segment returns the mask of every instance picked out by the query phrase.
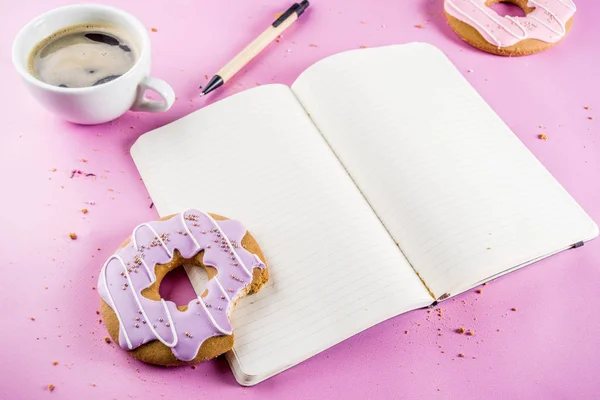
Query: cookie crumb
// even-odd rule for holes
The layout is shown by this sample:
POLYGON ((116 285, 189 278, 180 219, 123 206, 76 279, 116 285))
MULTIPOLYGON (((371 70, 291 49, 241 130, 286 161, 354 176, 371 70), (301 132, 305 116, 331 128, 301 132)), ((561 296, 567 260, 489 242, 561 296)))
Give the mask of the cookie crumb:
POLYGON ((410 332, 407 330, 405 330, 404 333, 407 334, 410 332))
POLYGON ((51 384, 49 384, 48 387, 47 387, 50 392, 51 392, 55 389, 55 385, 51 384))
POLYGON ((474 334, 474 331, 469 330, 469 331, 466 332, 466 335, 471 336, 475 335, 474 334))
POLYGON ((497 332, 501 332, 501 329, 499 328, 498 327, 497 332))
POLYGON ((94 286, 92 286, 92 290, 96 290, 96 287, 94 286))
POLYGON ((312 47, 318 47, 318 45, 313 43, 308 46, 312 47))
POLYGON ((417 27, 415 28, 421 29, 424 27, 420 24, 418 24, 414 26, 417 27))
POLYGON ((191 369, 195 370, 197 368, 195 367, 197 366, 193 365, 192 364, 191 369))
POLYGON ((52 167, 51 172, 56 172, 57 170, 57 168, 53 168, 52 167))
POLYGON ((157 28, 153 27, 151 29, 152 32, 157 32, 157 28))
POLYGON ((478 294, 481 294, 483 292, 481 291, 483 290, 480 289, 476 290, 477 295, 478 294))
POLYGON ((511 308, 511 311, 517 311, 517 309, 518 308, 515 307, 511 308))
POLYGON ((84 208, 85 209, 81 209, 81 211, 83 214, 87 214, 88 213, 88 209, 84 208))
POLYGON ((30 317, 31 322, 32 321, 35 321, 35 318, 34 317, 30 317))
POLYGON ((483 286, 487 286, 488 283, 486 282, 481 285, 483 286))
POLYGON ((464 353, 460 353, 459 352, 458 357, 463 358, 465 358, 465 354, 464 353))
POLYGON ((466 329, 462 327, 461 327, 457 329, 456 328, 456 332, 460 334, 464 334, 466 331, 466 329))
POLYGON ((96 384, 94 383, 91 384, 92 387, 96 387, 96 384))
POLYGON ((58 361, 54 361, 52 364, 54 365, 52 366, 55 366, 59 364, 58 361))
POLYGON ((109 337, 105 337, 104 340, 107 344, 110 344, 111 343, 111 339, 109 337))
POLYGON ((102 323, 102 319, 98 319, 98 323, 101 324, 102 323))
POLYGON ((591 108, 588 106, 584 106, 585 111, 586 110, 589 110, 591 108))
POLYGON ((69 233, 69 235, 70 239, 75 240, 77 239, 77 235, 74 233, 73 232, 69 233))
POLYGON ((360 48, 363 49, 368 48, 366 46, 362 45, 361 44, 360 48))
POLYGON ((98 310, 96 310, 96 314, 99 315, 100 313, 100 311, 98 310))
POLYGON ((595 118, 593 116, 589 116, 588 118, 589 120, 593 120, 595 118))
POLYGON ((537 136, 539 137, 538 138, 542 140, 546 141, 548 138, 546 134, 541 134, 537 136))

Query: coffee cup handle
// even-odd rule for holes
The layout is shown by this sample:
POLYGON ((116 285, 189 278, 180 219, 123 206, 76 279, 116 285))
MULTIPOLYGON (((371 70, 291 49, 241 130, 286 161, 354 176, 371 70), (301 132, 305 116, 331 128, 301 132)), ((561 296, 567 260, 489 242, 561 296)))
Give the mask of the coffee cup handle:
POLYGON ((138 86, 136 99, 131 109, 132 111, 153 112, 163 112, 168 110, 173 104, 175 100, 175 94, 171 86, 161 79, 152 77, 147 77, 138 86), (162 100, 153 100, 146 98, 145 94, 148 89, 152 90, 161 96, 162 100))

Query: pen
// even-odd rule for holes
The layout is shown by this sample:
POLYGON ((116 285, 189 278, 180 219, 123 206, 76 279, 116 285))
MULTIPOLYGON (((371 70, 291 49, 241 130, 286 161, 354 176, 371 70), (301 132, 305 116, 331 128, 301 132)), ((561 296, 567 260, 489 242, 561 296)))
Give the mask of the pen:
POLYGON ((294 23, 309 5, 309 1, 305 0, 294 4, 280 16, 260 35, 227 64, 217 72, 203 89, 200 96, 204 96, 221 86, 230 79, 238 72, 285 30, 294 23))

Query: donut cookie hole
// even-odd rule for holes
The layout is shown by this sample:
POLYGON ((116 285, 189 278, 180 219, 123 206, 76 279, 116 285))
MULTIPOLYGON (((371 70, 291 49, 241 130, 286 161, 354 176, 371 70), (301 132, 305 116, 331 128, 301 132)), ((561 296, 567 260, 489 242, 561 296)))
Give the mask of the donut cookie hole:
MULTIPOLYGON (((155 268, 156 280, 153 284, 141 292, 142 296, 154 301, 169 300, 161 296, 160 289, 166 276, 172 272, 187 265, 203 269, 206 273, 209 280, 216 276, 217 276, 217 270, 213 267, 204 265, 202 261, 204 253, 203 251, 199 253, 194 257, 189 259, 182 257, 178 250, 175 250, 171 261, 165 264, 157 264, 155 268)), ((185 311, 188 307, 188 301, 186 304, 180 305, 178 303, 177 308, 181 311, 185 311)), ((202 293, 201 297, 205 297, 208 295, 208 291, 206 290, 202 293)))
POLYGON ((194 288, 198 288, 198 293, 203 293, 208 280, 207 274, 204 268, 189 264, 175 268, 166 274, 159 287, 159 293, 162 299, 172 302, 178 305, 184 305, 198 298, 194 288), (194 282, 194 285, 191 284, 190 279, 194 282))
MULTIPOLYGON (((209 337, 203 342, 195 358, 190 361, 182 361, 176 358, 169 347, 156 340, 145 344, 129 351, 134 358, 147 363, 162 366, 178 366, 195 364, 199 362, 209 360, 223 354, 232 349, 234 341, 234 334, 209 337)), ((198 252, 194 257, 185 258, 175 249, 171 260, 164 264, 156 264, 155 269, 156 280, 152 285, 141 291, 141 295, 151 300, 160 301, 160 286, 166 275, 180 267, 188 265, 204 269, 209 280, 218 275, 215 267, 205 265, 203 261, 204 251, 198 252)), ((101 312, 110 336, 115 343, 119 344, 119 322, 115 313, 105 301, 101 299, 101 312)), ((268 280, 268 269, 253 268, 252 273, 253 278, 251 284, 247 286, 244 293, 236 299, 232 307, 236 305, 238 300, 247 294, 257 293, 268 280)), ((264 260, 264 256, 258 244, 250 233, 247 231, 241 242, 242 247, 264 260)), ((176 306, 179 311, 187 311, 188 304, 176 306)), ((210 215, 216 220, 224 220, 228 218, 212 214, 210 215)), ((131 242, 129 237, 119 248, 125 247, 131 242)), ((209 294, 207 289, 200 297, 205 297, 209 294)), ((173 216, 159 219, 166 220, 173 216)))
POLYGON ((485 5, 495 11, 498 15, 502 16, 523 17, 533 11, 536 7, 527 7, 527 0, 488 0, 485 5))

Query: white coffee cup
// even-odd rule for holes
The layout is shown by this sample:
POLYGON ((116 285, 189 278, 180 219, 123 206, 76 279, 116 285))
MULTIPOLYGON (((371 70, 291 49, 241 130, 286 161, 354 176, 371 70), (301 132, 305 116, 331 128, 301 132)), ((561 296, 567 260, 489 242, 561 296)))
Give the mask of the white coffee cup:
POLYGON ((150 43, 147 31, 139 20, 127 13, 116 8, 100 5, 72 5, 55 9, 39 16, 27 24, 18 34, 13 44, 12 55, 13 64, 35 98, 47 109, 69 121, 81 124, 97 124, 111 121, 128 111, 163 112, 171 107, 175 99, 174 91, 165 81, 149 76, 151 59, 150 43), (137 61, 131 69, 116 79, 100 85, 80 88, 66 88, 50 85, 38 79, 29 72, 28 64, 31 53, 41 41, 56 32, 68 27, 87 23, 107 24, 126 31, 138 52, 137 61), (162 101, 146 99, 145 93, 148 88, 161 95, 162 101))

